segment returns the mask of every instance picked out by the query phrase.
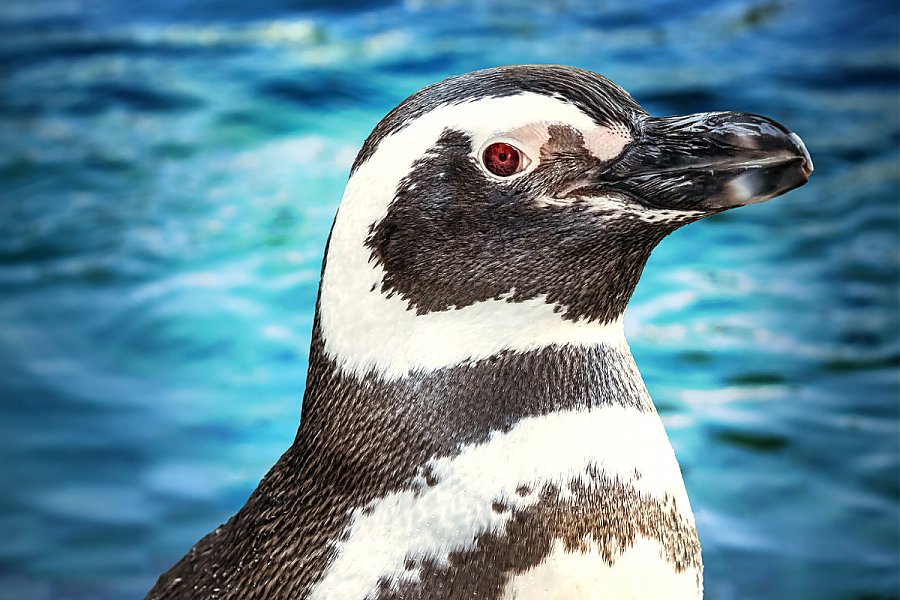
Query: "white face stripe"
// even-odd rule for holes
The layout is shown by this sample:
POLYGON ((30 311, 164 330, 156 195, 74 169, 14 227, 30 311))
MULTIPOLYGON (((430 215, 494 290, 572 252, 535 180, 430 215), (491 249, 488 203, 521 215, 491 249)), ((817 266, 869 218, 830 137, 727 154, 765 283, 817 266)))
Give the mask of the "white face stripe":
POLYGON ((418 316, 399 295, 388 298, 380 292, 384 271, 372 262, 365 244, 371 226, 385 218, 399 182, 408 174, 414 161, 426 154, 447 127, 466 131, 473 139, 475 149, 494 136, 506 135, 534 121, 536 116, 548 122, 565 123, 587 133, 595 152, 616 152, 627 143, 619 130, 604 129, 574 105, 559 99, 532 93, 513 96, 482 99, 436 108, 380 142, 375 154, 359 166, 348 183, 333 229, 321 286, 320 318, 326 353, 340 364, 345 372, 362 375, 372 369, 387 378, 399 378, 414 370, 428 371, 488 357, 504 350, 525 351, 553 344, 593 345, 603 343, 624 344, 621 319, 609 324, 571 322, 562 318, 556 307, 539 298, 520 303, 491 300, 456 309, 418 316), (613 132, 605 139, 603 131, 613 132))
POLYGON ((510 580, 504 591, 504 598, 510 600, 595 600, 599 597, 608 598, 627 598, 635 600, 685 600, 702 598, 702 577, 698 568, 690 567, 679 573, 663 558, 661 545, 655 540, 640 538, 610 565, 606 564, 595 544, 588 544, 589 552, 568 552, 561 540, 557 540, 549 557, 540 565, 510 580))
POLYGON ((595 127, 583 132, 585 147, 592 155, 601 160, 607 161, 612 159, 619 155, 625 147, 632 139, 630 131, 622 124, 618 124, 610 128, 602 127, 595 127))
POLYGON ((639 492, 661 500, 667 494, 674 498, 677 510, 693 524, 693 519, 678 465, 658 414, 617 406, 587 410, 559 412, 521 420, 507 433, 494 433, 487 443, 464 446, 457 456, 432 460, 428 465, 437 482, 434 486, 393 493, 379 500, 365 510, 355 509, 348 537, 337 544, 337 556, 311 594, 313 600, 360 600, 376 587, 381 576, 395 576, 413 580, 419 575, 405 568, 405 559, 429 557, 441 563, 451 551, 469 548, 475 535, 502 530, 514 512, 537 503, 541 486, 550 483, 565 491, 574 478, 584 479, 588 465, 596 465, 608 476, 630 484, 639 492), (512 509, 499 513, 491 509, 493 501, 501 499, 512 509), (526 484, 532 492, 523 497, 516 490, 526 484))
POLYGON ((673 222, 680 222, 689 221, 700 218, 708 213, 703 211, 666 209, 651 208, 634 202, 625 198, 612 196, 583 196, 571 195, 564 198, 551 198, 543 197, 536 200, 538 206, 566 206, 578 201, 586 201, 587 211, 608 212, 615 218, 626 216, 650 223, 673 222))
MULTIPOLYGON (((362 296, 345 300, 338 293, 327 303, 323 300, 321 311, 325 350, 343 369, 362 377, 370 368, 386 379, 397 379, 417 370, 427 372, 489 357, 505 350, 524 352, 556 344, 566 344, 584 347, 603 344, 626 347, 621 319, 609 324, 567 321, 542 297, 516 303, 499 300, 486 300, 462 308, 417 315, 400 296, 389 297, 366 289, 362 296)), ((348 284, 350 272, 343 269, 339 283, 330 285, 348 284)), ((368 269, 369 278, 378 269, 368 269)))

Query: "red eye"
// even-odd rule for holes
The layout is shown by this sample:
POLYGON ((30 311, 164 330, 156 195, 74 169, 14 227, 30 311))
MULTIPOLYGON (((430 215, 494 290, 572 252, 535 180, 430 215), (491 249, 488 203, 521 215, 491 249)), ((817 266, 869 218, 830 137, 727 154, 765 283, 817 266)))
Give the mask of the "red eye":
POLYGON ((503 177, 508 177, 518 172, 522 164, 522 156, 520 151, 512 145, 506 143, 498 142, 486 147, 483 153, 483 161, 486 168, 493 174, 503 177))

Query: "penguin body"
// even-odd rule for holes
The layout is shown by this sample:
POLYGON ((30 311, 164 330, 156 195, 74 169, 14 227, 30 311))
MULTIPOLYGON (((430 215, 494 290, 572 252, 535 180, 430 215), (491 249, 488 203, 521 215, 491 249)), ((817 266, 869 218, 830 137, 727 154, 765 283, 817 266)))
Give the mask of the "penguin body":
POLYGON ((677 461, 623 336, 622 315, 652 248, 676 227, 728 208, 773 197, 803 183, 813 168, 799 138, 773 121, 753 115, 716 113, 664 119, 650 117, 621 89, 595 73, 559 66, 518 66, 479 71, 440 82, 408 98, 376 127, 357 157, 325 253, 301 423, 296 440, 233 518, 197 543, 152 589, 147 598, 274 598, 342 600, 440 598, 697 598, 703 596, 700 544, 677 461))

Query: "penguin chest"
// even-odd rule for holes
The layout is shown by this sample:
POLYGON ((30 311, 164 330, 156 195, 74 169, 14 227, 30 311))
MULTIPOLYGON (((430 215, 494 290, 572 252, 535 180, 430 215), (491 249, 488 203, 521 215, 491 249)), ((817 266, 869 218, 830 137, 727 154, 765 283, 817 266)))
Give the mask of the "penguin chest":
POLYGON ((506 432, 495 432, 484 442, 461 447, 456 454, 430 459, 410 485, 355 510, 346 534, 334 544, 335 557, 313 590, 312 597, 331 600, 373 598, 543 598, 552 587, 563 598, 635 598, 657 597, 648 586, 648 580, 689 582, 693 591, 691 595, 664 595, 671 598, 699 596, 700 554, 694 523, 674 454, 657 415, 621 406, 562 412, 524 419, 506 432))
POLYGON ((702 598, 702 578, 699 568, 687 568, 678 572, 666 558, 664 545, 653 539, 642 537, 618 555, 612 563, 597 548, 587 545, 578 549, 567 548, 562 540, 555 541, 548 556, 541 564, 527 571, 511 576, 504 588, 502 598, 506 600, 595 600, 612 598, 626 600, 651 600, 663 598, 680 599, 702 598))

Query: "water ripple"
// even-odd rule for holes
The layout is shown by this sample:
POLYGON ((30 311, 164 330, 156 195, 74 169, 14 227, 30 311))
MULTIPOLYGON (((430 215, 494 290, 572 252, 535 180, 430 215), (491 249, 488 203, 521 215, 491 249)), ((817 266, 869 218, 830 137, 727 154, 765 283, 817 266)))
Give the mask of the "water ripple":
POLYGON ((541 3, 515 6, 465 0, 311 3, 270 0, 198 4, 161 0, 135 10, 132 2, 83 3, 72 0, 10 0, 0 7, 0 68, 5 87, 0 106, 0 307, 0 437, 6 468, 0 472, 0 596, 14 598, 137 598, 190 544, 233 513, 296 433, 322 250, 355 151, 381 116, 410 92, 449 74, 501 63, 570 63, 607 74, 657 114, 733 109, 768 114, 787 123, 804 137, 818 168, 809 185, 780 200, 721 215, 672 234, 652 257, 625 321, 633 350, 672 437, 694 505, 704 545, 708 598, 892 598, 900 585, 900 476, 900 320, 897 291, 900 268, 900 107, 900 18, 896 4, 871 1, 746 0, 541 3))

